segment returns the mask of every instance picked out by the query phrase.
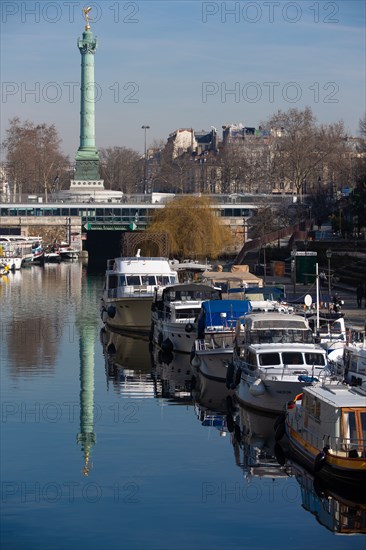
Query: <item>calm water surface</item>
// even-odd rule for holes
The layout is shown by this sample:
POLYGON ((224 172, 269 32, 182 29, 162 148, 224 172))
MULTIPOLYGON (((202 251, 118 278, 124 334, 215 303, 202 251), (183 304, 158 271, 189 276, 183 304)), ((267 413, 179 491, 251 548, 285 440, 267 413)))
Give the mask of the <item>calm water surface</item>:
POLYGON ((165 356, 150 349, 147 339, 127 337, 104 331, 98 314, 103 275, 89 275, 84 266, 77 262, 23 270, 0 281, 1 327, 1 482, 2 500, 1 549, 127 549, 179 550, 321 548, 364 550, 366 515, 365 498, 361 506, 321 489, 315 492, 312 479, 296 466, 281 468, 273 457, 273 419, 240 409, 234 418, 226 416, 226 388, 202 379, 190 369, 188 355, 165 356), (239 445, 234 436, 240 430, 245 436, 239 445), (335 534, 343 527, 349 534, 335 534))

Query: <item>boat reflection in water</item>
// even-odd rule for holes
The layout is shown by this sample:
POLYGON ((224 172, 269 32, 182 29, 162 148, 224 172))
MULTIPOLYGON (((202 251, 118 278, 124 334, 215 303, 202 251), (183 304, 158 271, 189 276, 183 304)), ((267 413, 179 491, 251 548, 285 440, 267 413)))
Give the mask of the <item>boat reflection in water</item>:
POLYGON ((103 347, 105 359, 105 368, 108 390, 111 384, 115 393, 127 398, 149 398, 154 397, 155 393, 154 384, 154 378, 151 372, 151 364, 148 337, 141 337, 141 335, 125 334, 113 331, 106 327, 101 330, 100 336, 103 347))
POLYGON ((164 351, 157 345, 153 345, 151 354, 153 365, 153 374, 155 381, 155 397, 167 399, 170 404, 192 404, 192 397, 191 393, 192 383, 192 375, 189 360, 189 355, 183 353, 168 351, 164 351))
POLYGON ((209 379, 202 374, 199 370, 192 367, 193 381, 192 392, 192 396, 194 400, 194 406, 196 415, 203 426, 214 428, 219 431, 219 435, 225 437, 230 430, 232 423, 230 424, 231 415, 229 416, 233 410, 232 399, 233 391, 227 389, 225 383, 219 382, 215 380, 209 379))
POLYGON ((288 476, 287 468, 277 458, 274 451, 275 445, 274 428, 275 416, 264 413, 255 412, 240 405, 234 419, 234 424, 232 432, 232 440, 236 464, 243 470, 244 477, 248 479, 255 477, 283 478, 288 476))
POLYGON ((346 535, 366 533, 366 496, 364 492, 346 483, 331 482, 327 483, 315 477, 304 468, 292 460, 288 460, 287 465, 291 467, 292 474, 299 484, 301 489, 302 505, 304 509, 313 514, 318 522, 333 533, 346 535))

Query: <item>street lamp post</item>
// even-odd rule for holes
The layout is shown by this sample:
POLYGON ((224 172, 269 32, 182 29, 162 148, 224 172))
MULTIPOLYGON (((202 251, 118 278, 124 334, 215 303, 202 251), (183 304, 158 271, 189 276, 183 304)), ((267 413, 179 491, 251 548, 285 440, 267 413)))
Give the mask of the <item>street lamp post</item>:
POLYGON ((305 271, 306 271, 304 275, 305 275, 305 279, 304 283, 307 284, 308 284, 308 271, 307 254, 308 246, 309 242, 307 238, 304 239, 305 257, 305 265, 304 263, 305 271))
POLYGON ((330 265, 331 261, 332 253, 331 249, 327 249, 326 252, 326 256, 328 260, 328 288, 329 302, 330 304, 331 296, 331 270, 330 265))
POLYGON ((293 257, 293 294, 295 298, 296 292, 296 258, 297 248, 295 244, 292 248, 292 252, 291 253, 293 257))
POLYGON ((147 156, 146 137, 146 133, 149 128, 150 130, 150 126, 146 125, 144 125, 141 127, 144 131, 144 193, 146 193, 147 173, 147 156))

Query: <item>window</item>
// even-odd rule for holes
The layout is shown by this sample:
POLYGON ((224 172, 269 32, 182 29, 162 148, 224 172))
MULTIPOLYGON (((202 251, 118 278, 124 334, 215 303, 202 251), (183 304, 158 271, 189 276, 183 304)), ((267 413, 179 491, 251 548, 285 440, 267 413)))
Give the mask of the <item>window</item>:
POLYGON ((303 365, 303 358, 301 353, 299 352, 284 352, 282 355, 283 363, 287 365, 303 365))
POLYGON ((140 277, 138 276, 127 276, 127 284, 131 286, 140 285, 140 277))
POLYGON ((117 288, 118 284, 118 276, 116 275, 110 275, 109 278, 109 289, 112 289, 117 288))
POLYGON ((143 286, 144 285, 155 285, 155 276, 149 275, 150 276, 146 275, 141 277, 143 286))
POLYGON ((263 366, 280 365, 280 355, 277 353, 264 353, 259 355, 259 365, 263 366))
POLYGON ((325 359, 323 354, 315 353, 305 353, 305 358, 306 364, 310 365, 323 366, 325 365, 325 359))

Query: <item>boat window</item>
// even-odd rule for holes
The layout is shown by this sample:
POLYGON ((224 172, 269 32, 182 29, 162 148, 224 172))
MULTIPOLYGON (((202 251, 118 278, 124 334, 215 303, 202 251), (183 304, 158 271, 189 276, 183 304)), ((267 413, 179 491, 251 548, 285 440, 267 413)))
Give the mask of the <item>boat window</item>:
POLYGON ((259 355, 259 365, 263 366, 278 365, 280 364, 280 355, 277 353, 264 353, 259 355))
POLYGON ((283 363, 289 365, 302 365, 303 363, 303 357, 301 353, 299 352, 283 352, 282 355, 283 363))
POLYGON ((116 275, 110 275, 109 278, 109 283, 108 288, 111 289, 117 288, 118 284, 118 276, 116 275))
POLYGON ((196 318, 197 314, 198 316, 199 308, 185 308, 187 309, 182 309, 176 310, 176 319, 196 318))
POLYGON ((309 395, 307 396, 306 407, 307 409, 309 414, 317 419, 320 419, 321 405, 320 401, 315 397, 309 395))
POLYGON ((356 418, 355 413, 354 411, 350 411, 344 415, 346 432, 347 433, 347 437, 351 439, 358 439, 357 437, 356 418))
POLYGON ((129 286, 140 285, 140 277, 135 275, 136 276, 127 276, 127 283, 129 286))
POLYGON ((316 365, 321 366, 325 365, 325 358, 323 354, 317 353, 305 353, 305 358, 306 364, 311 365, 316 365))
POLYGON ((361 431, 362 441, 365 441, 366 439, 366 411, 364 412, 360 412, 360 417, 361 431))
POLYGON ((119 285, 121 286, 125 286, 126 284, 126 279, 125 275, 121 275, 119 278, 119 285))
POLYGON ((173 278, 170 281, 170 277, 165 275, 161 275, 163 276, 158 277, 160 276, 157 277, 157 284, 166 285, 170 285, 168 284, 173 283, 175 282, 173 278))
POLYGON ((155 280, 155 276, 151 275, 146 275, 141 277, 142 283, 144 285, 154 285, 156 284, 155 280))

